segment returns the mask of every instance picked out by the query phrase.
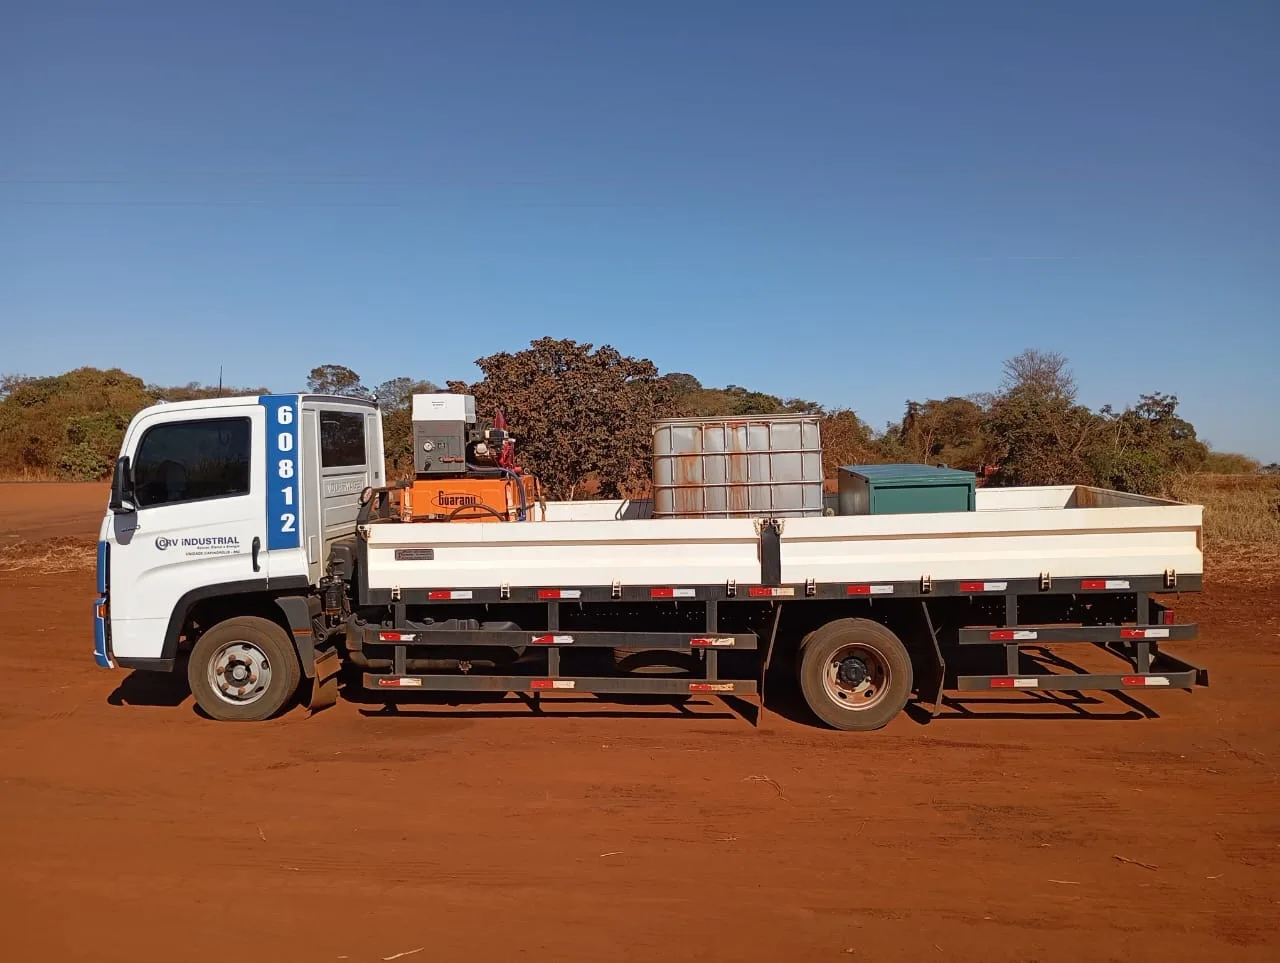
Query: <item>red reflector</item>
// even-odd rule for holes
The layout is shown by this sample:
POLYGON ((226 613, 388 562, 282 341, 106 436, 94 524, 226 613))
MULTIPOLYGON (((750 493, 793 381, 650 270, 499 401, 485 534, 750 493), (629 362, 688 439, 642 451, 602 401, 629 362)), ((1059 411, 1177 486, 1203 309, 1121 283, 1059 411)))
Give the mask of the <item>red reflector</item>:
POLYGON ((548 679, 534 679, 530 684, 532 689, 549 689, 553 687, 554 680, 548 679))
POLYGON ((990 639, 996 641, 1011 641, 1015 639, 1015 633, 1011 630, 1002 630, 1000 631, 994 631, 990 633, 990 639))
POLYGON ((560 595, 559 590, 544 590, 538 590, 538 599, 558 599, 560 595))
POLYGON ((689 692, 733 692, 735 688, 734 683, 698 683, 694 682, 689 684, 689 692))
POLYGON ((992 679, 990 684, 992 688, 1011 688, 1015 687, 1015 680, 1012 678, 999 678, 995 679, 992 679))
POLYGON ((1102 590, 1106 588, 1106 581, 1098 579, 1089 579, 1081 581, 1081 588, 1085 590, 1102 590))
POLYGON ((1121 679, 1123 685, 1130 686, 1141 686, 1145 685, 1145 679, 1141 676, 1126 676, 1121 679))
POLYGON ((446 590, 442 591, 429 591, 428 596, 429 600, 447 600, 452 598, 452 594, 451 591, 446 590))
POLYGON ((573 635, 561 634, 550 634, 544 634, 536 635, 531 638, 531 644, 538 645, 561 645, 572 644, 574 640, 573 635))
POLYGON ((964 592, 979 592, 984 591, 985 583, 981 582, 960 582, 960 590, 964 592))
POLYGON ((1162 624, 1167 625, 1171 625, 1175 624, 1175 612, 1171 609, 1166 609, 1162 614, 1162 624))
POLYGON ((765 587, 751 587, 748 592, 749 596, 754 597, 771 597, 773 593, 771 588, 765 587))
POLYGON ((871 595, 871 585, 851 585, 847 587, 846 591, 848 595, 871 595))
POLYGON ((1120 633, 1121 637, 1127 639, 1138 639, 1145 638, 1146 634, 1144 630, 1136 629, 1122 629, 1120 633))
POLYGON ((379 637, 380 641, 401 641, 401 634, 397 632, 380 632, 379 637))
POLYGON ((674 588, 655 588, 650 590, 650 594, 651 598, 670 598, 674 597, 674 588))

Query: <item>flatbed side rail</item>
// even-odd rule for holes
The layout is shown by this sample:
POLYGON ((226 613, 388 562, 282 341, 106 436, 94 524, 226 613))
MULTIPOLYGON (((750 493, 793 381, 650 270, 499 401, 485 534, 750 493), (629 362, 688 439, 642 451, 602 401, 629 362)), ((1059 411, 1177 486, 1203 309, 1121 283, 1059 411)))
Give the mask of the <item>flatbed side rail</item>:
MULTIPOLYGON (((1189 690, 1210 685, 1207 670, 1159 650, 1162 642, 1192 640, 1198 636, 1198 625, 1172 622, 1172 612, 1142 593, 1137 594, 1138 624, 1077 626, 1008 624, 997 627, 959 629, 957 641, 962 646, 1002 646, 1006 660, 1003 674, 957 675, 956 688, 962 691, 1001 689, 1027 689, 1047 691, 1117 691, 1144 688, 1169 688, 1189 690), (1070 665, 1049 655, 1045 645, 1087 643, 1127 663, 1129 671, 1121 673, 1093 673, 1080 671, 1048 672, 1027 671, 1024 666, 1029 662, 1040 668, 1046 661, 1062 667, 1070 665)), ((1008 607, 1009 621, 1016 623, 1017 601, 1013 598, 1008 607)))

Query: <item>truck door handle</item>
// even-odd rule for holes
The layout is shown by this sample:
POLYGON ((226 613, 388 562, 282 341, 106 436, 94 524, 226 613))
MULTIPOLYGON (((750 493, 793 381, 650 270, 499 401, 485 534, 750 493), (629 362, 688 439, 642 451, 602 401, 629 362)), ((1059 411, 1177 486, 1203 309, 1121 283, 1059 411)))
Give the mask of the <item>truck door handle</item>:
POLYGON ((260 571, 259 556, 261 545, 261 541, 259 537, 255 536, 252 541, 251 546, 253 571, 256 572, 260 571))

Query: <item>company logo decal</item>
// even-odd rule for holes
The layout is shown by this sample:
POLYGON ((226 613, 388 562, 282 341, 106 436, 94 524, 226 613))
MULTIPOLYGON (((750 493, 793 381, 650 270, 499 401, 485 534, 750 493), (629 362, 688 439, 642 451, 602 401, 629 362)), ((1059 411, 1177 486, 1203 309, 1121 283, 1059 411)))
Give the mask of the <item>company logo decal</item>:
POLYGON ((161 551, 176 549, 184 556, 214 556, 238 554, 241 550, 238 536, 202 536, 177 538, 161 536, 154 540, 155 548, 161 551))
POLYGON ((473 494, 459 493, 451 493, 439 490, 434 501, 437 506, 444 508, 451 508, 477 505, 481 503, 479 497, 473 494))

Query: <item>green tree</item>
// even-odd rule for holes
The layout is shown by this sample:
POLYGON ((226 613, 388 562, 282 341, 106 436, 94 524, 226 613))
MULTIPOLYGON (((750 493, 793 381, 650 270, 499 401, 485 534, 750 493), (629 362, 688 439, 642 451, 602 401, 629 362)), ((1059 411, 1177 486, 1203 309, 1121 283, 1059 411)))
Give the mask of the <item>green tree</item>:
POLYGON ((745 388, 737 385, 729 385, 722 388, 696 388, 679 393, 673 401, 677 413, 687 417, 726 417, 783 414, 821 414, 822 408, 818 403, 802 399, 784 399, 778 396, 745 388))
POLYGON ((1107 488, 1144 494, 1157 494, 1164 491, 1172 474, 1200 471, 1209 457, 1208 446, 1198 439, 1194 427, 1177 414, 1178 401, 1177 396, 1155 393, 1140 396, 1138 404, 1117 415, 1107 406, 1099 413, 1104 426, 1091 452, 1094 483, 1107 488))
POLYGON ((529 348, 512 353, 502 352, 476 360, 485 378, 474 385, 450 381, 450 391, 475 394, 479 414, 489 419, 501 408, 517 441, 517 457, 523 466, 538 475, 553 498, 582 496, 585 482, 594 478, 603 497, 616 497, 645 483, 651 474, 651 423, 669 413, 670 385, 663 382, 651 360, 626 357, 608 345, 593 350, 593 345, 549 338, 533 340, 529 348))
POLYGON ((378 385, 373 392, 383 413, 384 452, 387 463, 387 478, 406 477, 412 474, 413 465, 412 412, 412 395, 440 392, 440 388, 430 381, 418 380, 406 377, 397 377, 378 385))
POLYGON ((110 470, 131 416, 154 401, 141 380, 118 369, 103 370, 87 367, 50 377, 5 379, 5 394, 0 402, 0 469, 11 473, 53 474, 80 479, 100 478, 110 470))
POLYGON ((369 391, 361 382, 359 375, 351 369, 342 365, 332 364, 324 364, 311 369, 307 381, 307 388, 312 393, 364 398, 369 396, 369 391))
POLYGON ((824 413, 820 420, 820 432, 823 451, 823 472, 825 478, 832 478, 837 475, 839 467, 858 464, 865 464, 881 460, 870 429, 852 410, 842 409, 824 413))
POLYGON ((703 389, 701 382, 691 374, 679 372, 672 372, 662 376, 661 380, 669 386, 673 401, 678 401, 681 397, 703 389))
POLYGON ((374 389, 373 394, 377 399, 380 407, 385 411, 395 411, 411 408, 413 395, 437 393, 442 390, 431 381, 414 379, 401 376, 381 383, 374 389))
POLYGON ((169 402, 185 401, 224 397, 256 396, 271 393, 267 387, 244 387, 209 385, 194 381, 180 386, 147 385, 147 391, 155 400, 169 402))
POLYGON ((1076 387, 1065 358, 1059 354, 1029 350, 1005 362, 1005 379, 983 420, 983 430, 991 440, 997 466, 992 482, 1005 485, 1051 485, 1091 483, 1094 475, 1089 448, 1102 429, 1101 419, 1076 402, 1076 387))
POLYGON ((991 444, 984 430, 985 409, 973 398, 951 396, 941 400, 931 399, 922 403, 909 400, 902 424, 896 428, 904 460, 926 464, 943 464, 972 471, 980 471, 988 461, 991 444))

